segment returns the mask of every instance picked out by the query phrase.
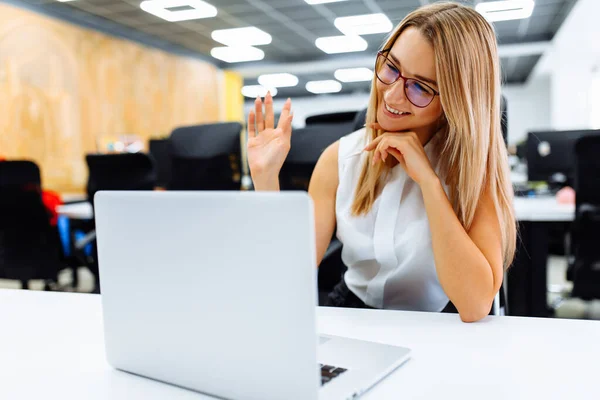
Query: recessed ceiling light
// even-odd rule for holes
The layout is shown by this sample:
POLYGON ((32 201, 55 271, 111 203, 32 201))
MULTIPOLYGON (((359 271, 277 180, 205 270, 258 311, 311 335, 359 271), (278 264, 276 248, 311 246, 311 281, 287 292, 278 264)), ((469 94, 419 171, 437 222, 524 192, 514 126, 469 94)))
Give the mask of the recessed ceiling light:
POLYGON ((70 2, 75 0, 56 0, 59 2, 70 2))
POLYGON ((243 28, 239 28, 219 30, 213 31, 211 35, 212 39, 227 46, 245 46, 266 45, 271 43, 272 39, 271 35, 255 27, 245 27, 243 28))
POLYGON ((260 49, 249 46, 245 46, 241 47, 216 47, 211 50, 211 56, 217 59, 230 63, 253 61, 262 60, 264 57, 264 52, 260 49))
POLYGON ((532 14, 535 4, 534 0, 505 0, 503 1, 483 2, 476 5, 475 9, 481 14, 490 22, 513 20, 529 18, 532 14))
POLYGON ((340 31, 346 35, 364 35, 390 32, 393 28, 392 23, 385 14, 379 13, 378 14, 356 15, 358 16, 340 17, 335 19, 334 24, 340 31))
POLYGON ((265 97, 269 90, 273 97, 276 96, 278 91, 277 88, 267 88, 261 85, 248 85, 243 87, 241 91, 244 96, 250 98, 265 97))
POLYGON ((311 5, 321 4, 337 2, 346 1, 348 0, 305 0, 305 2, 311 5))
POLYGON ((141 9, 151 14, 168 21, 173 22, 198 19, 214 17, 217 15, 217 9, 213 6, 201 0, 145 0, 140 5, 141 9))
POLYGON ((328 54, 363 51, 368 48, 368 43, 364 39, 359 36, 332 36, 330 37, 323 37, 316 39, 315 44, 321 50, 328 54))
POLYGON ((306 90, 310 92, 315 94, 336 93, 342 91, 342 85, 340 82, 333 80, 323 80, 321 81, 311 81, 306 84, 306 90))
POLYGON ((374 75, 372 70, 368 68, 347 68, 345 69, 339 69, 335 71, 334 75, 336 79, 342 82, 358 82, 371 81, 374 75))
POLYGON ((296 76, 288 73, 281 73, 277 74, 268 74, 262 75, 258 77, 258 81, 262 86, 269 87, 292 87, 297 86, 299 81, 296 76))

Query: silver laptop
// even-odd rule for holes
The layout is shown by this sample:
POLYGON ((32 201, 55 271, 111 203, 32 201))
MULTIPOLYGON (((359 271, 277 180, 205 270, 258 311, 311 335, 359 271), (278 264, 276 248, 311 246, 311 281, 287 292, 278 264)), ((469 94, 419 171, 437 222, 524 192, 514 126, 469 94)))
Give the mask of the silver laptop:
POLYGON ((97 236, 107 358, 110 364, 118 369, 226 399, 288 400, 341 399, 357 397, 388 375, 409 358, 410 349, 344 338, 318 335, 316 325, 316 260, 313 206, 306 193, 210 192, 99 192, 95 198, 97 236))

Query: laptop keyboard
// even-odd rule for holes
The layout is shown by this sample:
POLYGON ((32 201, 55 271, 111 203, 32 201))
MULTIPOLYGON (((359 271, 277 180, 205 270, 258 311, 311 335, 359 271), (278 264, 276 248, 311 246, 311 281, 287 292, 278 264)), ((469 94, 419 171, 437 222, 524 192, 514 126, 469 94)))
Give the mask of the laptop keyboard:
POLYGON ((328 383, 348 370, 345 369, 333 366, 320 364, 321 372, 321 384, 324 385, 328 383))

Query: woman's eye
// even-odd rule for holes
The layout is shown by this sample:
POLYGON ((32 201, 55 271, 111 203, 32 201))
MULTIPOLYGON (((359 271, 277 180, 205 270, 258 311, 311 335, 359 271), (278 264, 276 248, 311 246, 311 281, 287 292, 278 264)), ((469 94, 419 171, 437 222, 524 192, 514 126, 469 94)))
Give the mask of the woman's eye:
POLYGON ((398 72, 398 69, 396 67, 389 63, 387 63, 387 67, 393 71, 394 72, 398 72))

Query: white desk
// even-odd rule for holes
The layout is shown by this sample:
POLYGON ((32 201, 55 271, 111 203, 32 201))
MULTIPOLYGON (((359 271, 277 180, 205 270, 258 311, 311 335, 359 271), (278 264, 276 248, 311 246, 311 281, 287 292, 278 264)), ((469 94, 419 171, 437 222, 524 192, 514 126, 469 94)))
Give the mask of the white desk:
MULTIPOLYGON (((571 221, 574 219, 575 209, 575 205, 568 205, 560 204, 553 198, 520 198, 515 198, 514 204, 516 216, 519 221, 571 221)), ((93 219, 93 211, 90 202, 83 202, 74 204, 59 206, 56 211, 61 215, 74 219, 93 219)))
POLYGON ((556 198, 552 197, 543 198, 545 197, 538 198, 516 197, 514 201, 514 206, 517 220, 522 221, 558 222, 564 222, 573 221, 575 217, 575 204, 561 204, 557 202, 556 198))
POLYGON ((527 173, 511 171, 510 176, 511 182, 514 184, 524 184, 528 182, 528 178, 527 173))
POLYGON ((91 203, 87 202, 77 203, 58 206, 56 210, 59 215, 65 216, 71 219, 80 219, 78 220, 92 219, 94 215, 93 210, 91 203))
MULTIPOLYGON (((321 332, 325 333, 406 346, 413 349, 412 359, 362 398, 369 399, 528 399, 597 399, 597 363, 600 358, 600 322, 502 317, 490 317, 476 324, 463 324, 455 314, 420 313, 320 308, 318 324, 321 332)), ((0 352, 1 356, 0 369, 0 399, 26 399, 53 398, 60 394, 61 399, 115 400, 160 399, 179 400, 204 399, 208 397, 193 392, 114 370, 105 362, 100 296, 94 295, 0 290, 0 352)))

